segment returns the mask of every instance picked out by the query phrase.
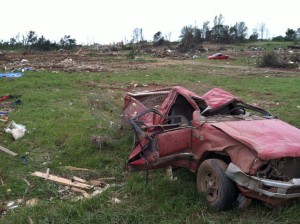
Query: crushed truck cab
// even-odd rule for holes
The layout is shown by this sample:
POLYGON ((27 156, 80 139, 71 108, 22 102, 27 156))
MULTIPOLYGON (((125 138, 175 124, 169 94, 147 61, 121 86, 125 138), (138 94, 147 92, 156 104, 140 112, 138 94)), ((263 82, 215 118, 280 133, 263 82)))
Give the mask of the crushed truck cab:
POLYGON ((180 86, 168 89, 126 94, 123 115, 134 131, 135 137, 132 151, 127 162, 127 168, 131 171, 156 169, 170 166, 186 168, 197 175, 197 189, 204 194, 206 199, 211 206, 221 210, 229 209, 236 203, 237 197, 247 199, 257 199, 273 205, 279 204, 290 199, 300 197, 300 130, 280 120, 266 110, 247 103, 230 93, 218 88, 214 88, 201 96, 180 86))

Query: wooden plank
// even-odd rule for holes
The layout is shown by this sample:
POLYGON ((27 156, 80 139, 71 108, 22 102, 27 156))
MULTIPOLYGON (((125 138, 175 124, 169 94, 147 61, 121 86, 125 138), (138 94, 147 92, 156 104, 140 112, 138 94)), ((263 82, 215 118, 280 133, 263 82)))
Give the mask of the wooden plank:
POLYGON ((13 156, 17 156, 18 154, 12 151, 11 151, 8 149, 2 146, 0 146, 0 150, 4 152, 13 156))
MULTIPOLYGON (((48 179, 49 180, 56 182, 60 184, 69 186, 82 188, 87 189, 92 189, 93 187, 94 186, 82 183, 76 182, 71 182, 73 181, 65 178, 64 178, 56 176, 49 174, 48 179)), ((37 171, 33 173, 30 175, 39 177, 43 178, 46 178, 47 174, 45 173, 39 172, 37 171)))

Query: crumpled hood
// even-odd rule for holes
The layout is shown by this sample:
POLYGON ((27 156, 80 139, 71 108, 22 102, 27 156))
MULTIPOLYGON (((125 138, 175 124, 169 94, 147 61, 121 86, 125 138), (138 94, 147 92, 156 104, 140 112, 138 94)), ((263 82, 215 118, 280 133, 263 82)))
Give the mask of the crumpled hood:
POLYGON ((276 159, 284 157, 300 157, 300 129, 292 126, 280 120, 276 119, 267 119, 265 120, 233 121, 227 122, 213 123, 212 126, 216 127, 240 142, 249 147, 253 149, 258 153, 258 157, 264 160, 276 159))

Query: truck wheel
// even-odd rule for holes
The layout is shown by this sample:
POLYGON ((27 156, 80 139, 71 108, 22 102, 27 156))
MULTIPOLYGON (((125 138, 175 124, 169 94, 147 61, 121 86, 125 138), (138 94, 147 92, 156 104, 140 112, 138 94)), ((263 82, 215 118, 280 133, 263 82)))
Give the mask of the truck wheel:
POLYGON ((198 191, 204 193, 205 198, 210 206, 218 210, 226 210, 232 208, 234 203, 236 200, 238 195, 238 191, 236 186, 234 182, 233 182, 227 177, 225 173, 227 168, 227 164, 223 161, 218 159, 208 159, 203 162, 200 166, 197 173, 197 185, 198 191))

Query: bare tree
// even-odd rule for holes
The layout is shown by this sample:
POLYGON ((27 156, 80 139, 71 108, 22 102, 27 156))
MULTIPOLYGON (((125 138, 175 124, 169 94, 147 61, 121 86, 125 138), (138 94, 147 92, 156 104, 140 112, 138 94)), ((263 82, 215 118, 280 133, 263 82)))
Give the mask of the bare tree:
POLYGON ((165 40, 167 40, 169 43, 171 38, 172 32, 168 32, 170 33, 165 34, 165 38, 164 36, 165 40))
POLYGON ((216 41, 220 42, 221 40, 221 35, 223 27, 224 19, 223 15, 221 13, 219 16, 215 16, 214 21, 214 26, 212 28, 212 37, 214 41, 216 41))
POLYGON ((26 36, 23 35, 23 44, 25 47, 25 51, 27 52, 29 52, 27 51, 31 49, 31 45, 35 43, 37 40, 37 36, 34 31, 30 31, 26 33, 26 36))
POLYGON ((259 29, 261 36, 262 41, 264 39, 264 35, 266 31, 266 27, 265 23, 262 23, 260 24, 259 25, 258 31, 259 29))
POLYGON ((201 33, 202 39, 206 40, 210 40, 210 36, 208 35, 209 33, 210 28, 209 27, 209 21, 205 21, 204 23, 203 21, 202 30, 202 35, 201 33))
POLYGON ((139 30, 140 41, 144 41, 143 29, 141 27, 139 30))
POLYGON ((139 35, 140 37, 139 32, 139 28, 135 28, 133 31, 132 36, 132 42, 134 43, 138 43, 139 41, 139 35))
POLYGON ((135 43, 138 43, 144 40, 143 29, 141 28, 135 28, 133 31, 132 37, 132 41, 135 43))

